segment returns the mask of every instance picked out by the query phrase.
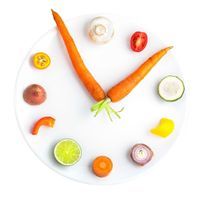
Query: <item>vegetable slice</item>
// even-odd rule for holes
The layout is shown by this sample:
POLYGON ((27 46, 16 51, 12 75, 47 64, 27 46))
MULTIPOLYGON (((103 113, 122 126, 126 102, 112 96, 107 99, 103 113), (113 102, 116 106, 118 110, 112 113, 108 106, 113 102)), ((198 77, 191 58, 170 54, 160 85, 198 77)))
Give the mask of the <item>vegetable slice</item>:
POLYGON ((160 81, 160 82, 158 86, 158 92, 160 97, 164 100, 170 102, 176 101, 180 99, 183 95, 185 90, 185 87, 183 82, 179 77, 170 75, 165 77, 160 81))
POLYGON ((50 58, 46 53, 42 52, 40 52, 36 53, 33 57, 33 63, 35 68, 40 69, 40 70, 45 69, 49 66, 51 62, 50 58))
POLYGON ((64 139, 57 143, 54 149, 54 155, 56 160, 62 165, 69 166, 73 165, 79 161, 81 157, 81 148, 80 146, 75 140, 71 139, 64 139))
POLYGON ((47 116, 48 117, 44 117, 38 120, 35 124, 32 130, 32 134, 35 135, 37 135, 39 130, 41 126, 47 126, 53 128, 55 123, 55 119, 51 117, 47 116))
POLYGON ((100 156, 98 157, 94 160, 92 165, 92 169, 95 175, 99 177, 104 177, 108 176, 108 175, 111 171, 113 167, 113 165, 111 159, 106 156, 100 156))
POLYGON ((144 32, 135 32, 132 36, 130 42, 131 49, 136 52, 141 52, 146 46, 148 41, 148 37, 146 33, 144 32))
POLYGON ((88 32, 91 39, 92 40, 97 43, 99 43, 101 44, 109 42, 112 38, 114 34, 114 28, 112 22, 108 19, 104 17, 95 17, 90 23, 88 32))
POLYGON ((173 131, 175 127, 175 125, 173 121, 173 120, 166 118, 162 118, 157 126, 151 130, 151 134, 152 133, 158 136, 163 137, 168 137, 173 131))
POLYGON ((137 144, 133 146, 131 152, 131 157, 133 161, 137 164, 141 166, 143 166, 149 162, 152 158, 153 156, 153 152, 147 145, 143 144, 137 144))

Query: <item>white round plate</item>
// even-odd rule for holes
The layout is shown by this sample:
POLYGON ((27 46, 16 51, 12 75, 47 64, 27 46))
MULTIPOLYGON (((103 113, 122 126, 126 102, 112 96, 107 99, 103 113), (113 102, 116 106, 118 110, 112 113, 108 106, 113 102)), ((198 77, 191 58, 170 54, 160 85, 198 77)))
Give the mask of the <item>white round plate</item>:
MULTIPOLYGON (((115 109, 119 110, 124 106, 124 110, 121 114, 121 119, 114 118, 114 122, 110 122, 105 112, 96 117, 90 111, 90 107, 95 103, 82 85, 73 69, 63 42, 56 28, 54 28, 40 38, 27 56, 19 73, 16 88, 16 99, 15 97, 17 119, 21 130, 27 142, 37 157, 53 170, 68 178, 82 182, 93 184, 108 184, 119 183, 131 178, 144 171, 156 163, 169 149, 179 133, 183 120, 185 112, 185 98, 173 103, 168 103, 162 100, 157 94, 157 84, 163 77, 170 74, 182 77, 177 63, 173 56, 173 49, 165 56, 161 60, 147 76, 128 96, 118 103, 112 104, 115 109), (63 138, 71 138, 77 141, 80 145, 82 149, 82 158, 76 165, 68 167, 62 166, 56 162, 53 156, 53 149, 56 143, 63 138), (154 156, 151 162, 145 166, 141 167, 136 166, 131 160, 129 155, 131 147, 137 143, 144 143, 151 147, 154 152, 154 156), (47 100, 42 105, 36 106, 31 106, 24 102, 22 94, 25 88, 29 85, 34 83, 39 84, 45 88, 47 92, 47 100), (91 163, 98 155, 105 155, 111 158, 113 162, 113 170, 110 175, 104 178, 99 178, 94 175, 91 170, 91 163), (169 137, 164 139, 151 134, 149 130, 155 126, 162 117, 172 118, 176 125, 175 131, 169 137), (51 66, 44 70, 38 70, 33 67, 30 59, 35 52, 46 52, 51 58, 51 66), (56 123, 54 128, 41 127, 38 136, 33 136, 30 131, 34 123, 43 116, 52 116, 56 118, 56 123)), ((98 45, 94 43, 88 38, 87 31, 87 26, 91 19, 97 16, 82 16, 66 22, 86 65, 100 84, 106 91, 135 69, 149 57, 154 53, 166 46, 147 30, 137 27, 130 19, 109 15, 104 15, 113 21, 115 29, 115 34, 111 42, 104 45, 98 45), (129 43, 130 38, 133 32, 138 31, 144 31, 148 34, 149 40, 147 47, 140 53, 135 53, 130 50, 129 43)))

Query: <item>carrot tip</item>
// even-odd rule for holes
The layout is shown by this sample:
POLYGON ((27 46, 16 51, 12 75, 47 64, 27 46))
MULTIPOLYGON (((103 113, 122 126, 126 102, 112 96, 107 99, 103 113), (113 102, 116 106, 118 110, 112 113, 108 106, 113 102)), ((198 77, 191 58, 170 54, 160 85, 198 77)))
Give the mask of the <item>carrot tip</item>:
POLYGON ((171 49, 175 46, 169 46, 168 49, 171 49))
POLYGON ((51 11, 53 16, 54 16, 58 13, 56 12, 55 12, 52 8, 51 11))

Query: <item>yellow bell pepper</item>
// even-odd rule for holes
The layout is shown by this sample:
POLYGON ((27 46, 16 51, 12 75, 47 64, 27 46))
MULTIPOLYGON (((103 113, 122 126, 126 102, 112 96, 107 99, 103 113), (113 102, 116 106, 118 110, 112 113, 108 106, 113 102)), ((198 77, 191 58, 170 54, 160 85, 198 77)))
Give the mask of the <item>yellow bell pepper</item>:
POLYGON ((158 136, 165 138, 167 137, 174 131, 175 125, 173 121, 173 120, 165 118, 162 118, 159 123, 155 128, 151 129, 151 133, 152 133, 158 136))

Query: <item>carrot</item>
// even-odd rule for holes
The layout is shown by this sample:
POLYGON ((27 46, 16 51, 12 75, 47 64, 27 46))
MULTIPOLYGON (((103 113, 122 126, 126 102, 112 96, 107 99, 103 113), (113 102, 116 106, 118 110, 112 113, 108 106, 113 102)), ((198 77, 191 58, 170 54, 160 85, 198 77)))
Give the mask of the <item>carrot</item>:
POLYGON ((70 58, 74 68, 77 74, 82 82, 85 86, 88 91, 91 95, 96 101, 100 101, 104 99, 106 95, 105 95, 104 91, 92 75, 87 68, 84 63, 80 55, 75 43, 74 43, 73 39, 70 34, 62 19, 59 15, 59 14, 52 10, 52 13, 58 29, 61 35, 68 52, 70 58))
POLYGON ((92 169, 95 175, 99 177, 104 177, 108 175, 111 171, 113 167, 113 165, 111 159, 105 156, 100 156, 98 157, 94 160, 92 165, 92 169))
POLYGON ((145 77, 150 71, 159 61, 172 47, 168 47, 159 51, 152 56, 142 64, 139 68, 113 87, 107 92, 107 98, 99 102, 92 106, 91 110, 92 112, 96 112, 95 116, 97 116, 101 111, 105 109, 108 115, 112 122, 111 113, 115 114, 118 118, 120 118, 119 114, 115 110, 111 108, 109 104, 112 102, 116 102, 119 101, 129 94, 138 84, 141 80, 142 81, 145 77))
POLYGON ((115 102, 119 101, 129 94, 138 84, 140 81, 144 79, 144 78, 150 71, 159 61, 172 47, 168 47, 166 48, 161 50, 156 53, 152 56, 145 62, 135 71, 112 88, 108 91, 107 96, 112 100, 110 101, 115 102))

